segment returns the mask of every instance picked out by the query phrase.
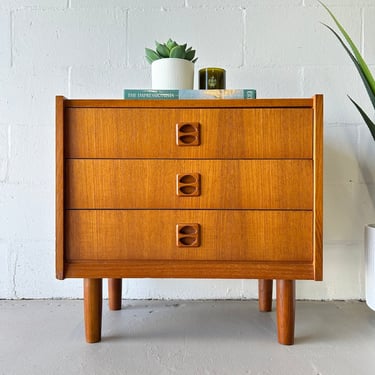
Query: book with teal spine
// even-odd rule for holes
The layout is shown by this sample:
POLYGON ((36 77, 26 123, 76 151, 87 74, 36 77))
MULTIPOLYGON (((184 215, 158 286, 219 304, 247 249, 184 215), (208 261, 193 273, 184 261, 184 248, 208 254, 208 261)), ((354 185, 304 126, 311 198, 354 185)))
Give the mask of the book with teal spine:
POLYGON ((194 90, 182 89, 178 90, 168 89, 164 90, 144 89, 124 89, 124 99, 148 100, 159 99, 169 100, 178 99, 256 99, 256 89, 225 89, 203 90, 194 90))

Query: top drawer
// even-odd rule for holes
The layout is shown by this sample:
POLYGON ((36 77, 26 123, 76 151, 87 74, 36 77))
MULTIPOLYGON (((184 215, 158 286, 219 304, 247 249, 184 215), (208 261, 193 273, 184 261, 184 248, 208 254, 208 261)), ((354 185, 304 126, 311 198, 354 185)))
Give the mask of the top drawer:
POLYGON ((65 108, 64 128, 65 157, 72 158, 215 158, 223 159, 238 158, 312 158, 313 138, 313 113, 311 108, 255 108, 247 109, 237 108, 233 109, 221 108, 217 109, 155 108, 65 108), (194 142, 190 145, 178 145, 176 133, 187 136, 188 143, 190 138, 198 139, 195 132, 191 138, 189 133, 199 123, 199 142, 194 142), (178 133, 177 128, 182 124, 188 124, 178 133))

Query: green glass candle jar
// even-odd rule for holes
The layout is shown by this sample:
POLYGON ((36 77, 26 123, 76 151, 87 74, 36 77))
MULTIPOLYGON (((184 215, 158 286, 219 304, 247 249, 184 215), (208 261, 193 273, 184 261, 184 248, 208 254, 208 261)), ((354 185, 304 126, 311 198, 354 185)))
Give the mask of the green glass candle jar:
POLYGON ((199 89, 209 90, 210 89, 226 89, 226 72, 223 68, 209 67, 207 68, 203 68, 199 70, 199 89))

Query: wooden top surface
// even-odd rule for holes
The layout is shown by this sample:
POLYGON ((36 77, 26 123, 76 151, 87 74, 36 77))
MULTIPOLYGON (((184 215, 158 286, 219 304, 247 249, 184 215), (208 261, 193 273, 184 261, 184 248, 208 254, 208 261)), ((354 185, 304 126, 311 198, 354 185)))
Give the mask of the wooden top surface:
POLYGON ((151 108, 155 107, 160 108, 182 108, 186 107, 193 108, 221 108, 236 107, 253 108, 274 107, 278 107, 282 108, 286 107, 309 108, 313 107, 314 102, 313 98, 300 98, 258 99, 198 99, 152 100, 141 100, 103 99, 68 99, 58 96, 58 98, 63 98, 64 108, 79 107, 121 108, 151 108))

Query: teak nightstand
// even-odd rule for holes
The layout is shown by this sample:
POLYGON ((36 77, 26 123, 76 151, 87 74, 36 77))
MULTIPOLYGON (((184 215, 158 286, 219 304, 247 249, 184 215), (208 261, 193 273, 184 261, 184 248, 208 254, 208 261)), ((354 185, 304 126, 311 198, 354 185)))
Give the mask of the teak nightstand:
POLYGON ((277 318, 279 343, 294 344, 295 279, 322 280, 322 125, 323 97, 318 95, 306 99, 187 100, 68 100, 60 96, 56 98, 56 268, 57 278, 84 278, 84 296, 86 341, 96 342, 101 340, 102 278, 109 278, 109 301, 111 309, 121 309, 121 278, 222 278, 259 279, 259 307, 261 311, 270 311, 272 306, 272 282, 277 279, 277 318))

